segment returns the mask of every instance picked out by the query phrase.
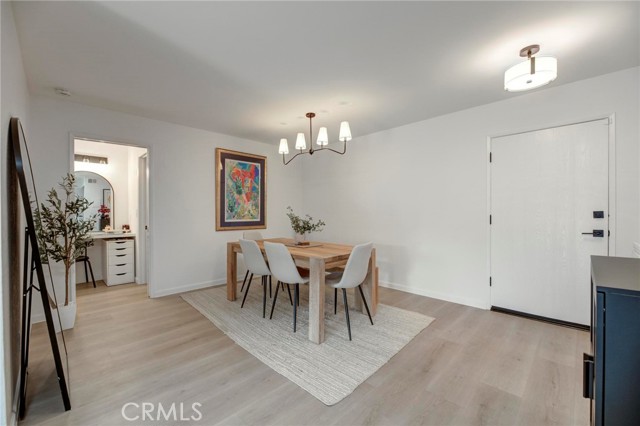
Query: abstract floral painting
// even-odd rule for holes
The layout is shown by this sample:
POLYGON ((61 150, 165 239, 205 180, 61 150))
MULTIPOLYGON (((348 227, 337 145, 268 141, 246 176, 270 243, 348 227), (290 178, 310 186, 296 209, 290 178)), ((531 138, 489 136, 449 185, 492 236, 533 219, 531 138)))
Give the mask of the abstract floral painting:
POLYGON ((266 157, 217 148, 216 153, 216 230, 266 229, 266 157))

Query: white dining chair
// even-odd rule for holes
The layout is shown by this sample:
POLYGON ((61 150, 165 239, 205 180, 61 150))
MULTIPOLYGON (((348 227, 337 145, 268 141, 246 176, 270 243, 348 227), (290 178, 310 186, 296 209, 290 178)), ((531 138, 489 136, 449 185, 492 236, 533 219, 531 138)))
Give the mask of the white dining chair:
POLYGON ((261 232, 256 230, 248 230, 243 232, 243 239, 248 240, 264 240, 263 236, 261 232))
POLYGON ((372 326, 374 324, 369 309, 364 293, 361 286, 367 275, 373 244, 371 243, 365 243, 354 247, 352 251, 345 267, 344 272, 338 272, 330 274, 325 278, 325 283, 334 288, 334 316, 337 312, 337 295, 338 289, 342 289, 349 340, 352 340, 347 296, 346 289, 357 287, 361 296, 372 326))
MULTIPOLYGON (((295 285, 294 290, 293 311, 293 331, 296 332, 297 326, 297 308, 299 305, 299 285, 308 283, 310 279, 301 277, 290 253, 284 244, 278 243, 265 242, 264 245, 272 274, 280 282, 288 285, 295 285)), ((277 285, 271 308, 270 319, 272 318, 278 294, 279 286, 277 285)))
MULTIPOLYGON (((253 230, 243 231, 243 239, 248 240, 262 240, 264 239, 260 231, 253 230)), ((247 270, 240 291, 243 292, 248 277, 250 272, 249 272, 248 268, 247 270)), ((271 298, 271 293, 270 296, 271 298)))
POLYGON ((266 315, 266 305, 267 285, 271 278, 271 272, 264 258, 260 249, 255 241, 251 240, 240 239, 239 241, 246 265, 251 275, 247 284, 247 288, 242 301, 241 308, 244 306, 250 287, 254 275, 260 275, 261 277, 263 288, 263 319, 266 315))

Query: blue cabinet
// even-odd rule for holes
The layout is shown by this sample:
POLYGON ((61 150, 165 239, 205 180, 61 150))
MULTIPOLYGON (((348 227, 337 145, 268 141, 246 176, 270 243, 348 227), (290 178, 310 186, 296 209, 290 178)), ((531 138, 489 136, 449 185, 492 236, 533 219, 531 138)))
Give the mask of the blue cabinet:
POLYGON ((584 383, 584 396, 591 398, 591 425, 618 426, 640 426, 640 259, 592 256, 592 322, 591 327, 592 355, 585 354, 584 383))

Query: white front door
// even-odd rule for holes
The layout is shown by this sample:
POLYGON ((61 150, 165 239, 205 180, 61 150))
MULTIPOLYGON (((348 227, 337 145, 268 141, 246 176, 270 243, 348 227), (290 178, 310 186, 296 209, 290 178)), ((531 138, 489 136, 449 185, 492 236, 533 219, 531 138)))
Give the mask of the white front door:
POLYGON ((490 140, 491 160, 490 166, 491 246, 490 250, 491 296, 492 306, 573 323, 590 324, 590 255, 608 255, 609 208, 608 203, 608 119, 589 122, 494 138, 490 140), (591 235, 594 230, 603 232, 591 235))

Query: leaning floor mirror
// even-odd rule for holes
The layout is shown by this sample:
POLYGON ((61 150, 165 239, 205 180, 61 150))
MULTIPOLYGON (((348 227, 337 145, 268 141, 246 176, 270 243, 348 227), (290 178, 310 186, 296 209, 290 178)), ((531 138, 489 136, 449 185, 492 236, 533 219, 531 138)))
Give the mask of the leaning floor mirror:
POLYGON ((37 224, 41 222, 38 209, 39 203, 25 133, 19 119, 14 117, 10 122, 9 130, 10 152, 13 156, 13 163, 19 189, 19 198, 10 202, 23 203, 25 230, 13 229, 13 238, 22 243, 22 263, 20 275, 12 285, 17 286, 21 285, 22 302, 11 308, 21 311, 14 315, 21 317, 18 392, 18 416, 21 420, 26 415, 28 396, 33 394, 28 392, 29 358, 32 329, 32 309, 35 303, 41 303, 57 379, 61 392, 64 409, 68 411, 71 407, 70 400, 67 350, 58 308, 65 296, 57 297, 49 260, 36 232, 37 224), (41 302, 37 302, 39 292, 41 302))

